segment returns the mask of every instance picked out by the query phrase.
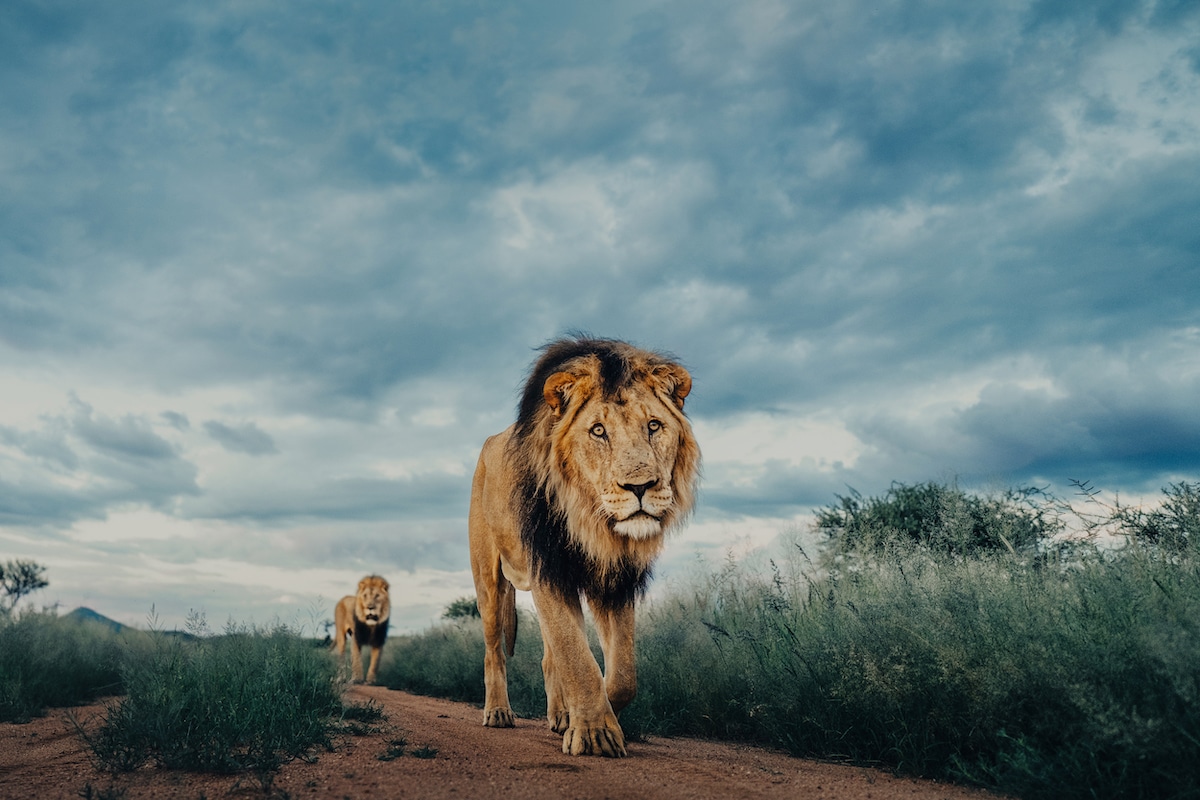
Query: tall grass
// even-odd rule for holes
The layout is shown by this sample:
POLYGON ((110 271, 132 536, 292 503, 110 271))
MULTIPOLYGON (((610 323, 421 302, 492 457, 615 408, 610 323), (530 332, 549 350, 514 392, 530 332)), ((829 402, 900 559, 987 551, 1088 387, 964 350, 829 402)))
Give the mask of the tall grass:
MULTIPOLYGON (((397 637, 384 653, 384 661, 380 668, 379 681, 390 688, 480 704, 484 702, 483 665, 485 648, 479 618, 461 617, 439 624, 421 633, 397 637)), ((542 716, 547 710, 541 670, 542 641, 535 617, 518 609, 518 632, 514 655, 507 662, 509 699, 515 713, 527 717, 542 716)))
POLYGON ((647 730, 744 738, 785 747, 793 753, 882 764, 906 773, 965 780, 1025 797, 1193 797, 1200 780, 1200 579, 1196 568, 1134 550, 1116 557, 1097 552, 1069 566, 1033 567, 1002 556, 954 560, 915 551, 893 555, 849 574, 805 581, 728 569, 687 594, 681 592, 645 612, 638 651, 643 692, 629 710, 647 730))
POLYGON ((119 634, 102 625, 59 618, 51 613, 29 611, 12 617, 0 616, 0 722, 24 722, 42 714, 47 707, 72 706, 103 696, 118 693, 122 687, 120 669, 126 649, 142 645, 136 640, 144 633, 119 634))
MULTIPOLYGON (((897 534, 874 515, 860 546, 829 547, 819 566, 794 544, 761 564, 731 561, 673 589, 639 612, 637 646, 639 694, 620 719, 627 732, 727 737, 782 747, 795 754, 881 765, 898 772, 974 783, 1025 798, 1177 798, 1200 797, 1200 530, 1194 524, 1193 490, 1175 486, 1169 496, 1183 505, 1150 522, 1172 534, 1168 548, 1146 534, 1146 516, 1114 513, 1108 531, 1129 537, 1123 546, 1017 540, 1011 515, 1001 515, 1003 537, 978 535, 979 505, 961 504, 955 490, 933 516, 934 535, 897 534), (964 547, 973 538, 985 546, 964 547)), ((456 622, 405 640, 395 650, 396 684, 480 702, 483 653, 478 626, 456 622), (453 674, 454 693, 444 692, 437 675, 453 674)), ((523 619, 517 657, 508 662, 515 709, 540 716, 544 702, 535 633, 523 619)), ((1048 534, 1057 529, 1048 508, 1007 507, 1048 534)))
POLYGON ((281 626, 264 632, 232 625, 223 635, 186 641, 162 638, 144 660, 127 662, 122 675, 127 695, 108 708, 101 729, 86 737, 100 765, 112 771, 128 771, 149 763, 163 767, 216 772, 254 771, 265 774, 316 746, 329 746, 331 721, 341 710, 341 687, 336 678, 336 666, 327 652, 281 626))

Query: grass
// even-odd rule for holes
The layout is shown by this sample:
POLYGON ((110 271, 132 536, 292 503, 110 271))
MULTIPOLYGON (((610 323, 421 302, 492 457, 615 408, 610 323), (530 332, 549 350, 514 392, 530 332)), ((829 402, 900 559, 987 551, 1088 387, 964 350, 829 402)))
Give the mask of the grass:
MULTIPOLYGON (((478 619, 462 617, 452 619, 421 633, 396 637, 390 643, 379 673, 379 682, 391 688, 482 705, 484 699, 483 678, 484 647, 481 627, 478 619)), ((536 618, 519 609, 518 633, 514 656, 508 660, 509 696, 514 712, 526 718, 545 715, 546 705, 541 669, 542 645, 536 618)))
POLYGON ((330 747, 330 732, 343 711, 335 664, 327 653, 283 627, 262 631, 233 627, 221 635, 190 642, 162 639, 146 659, 127 664, 123 673, 126 696, 108 707, 100 730, 85 736, 100 767, 114 772, 129 771, 148 763, 163 767, 223 773, 249 771, 267 775, 292 758, 305 756, 313 747, 330 747))
POLYGON ((795 581, 775 572, 753 575, 729 568, 699 587, 655 605, 644 614, 638 657, 643 693, 629 710, 644 729, 662 733, 712 735, 780 745, 793 753, 884 765, 900 772, 974 783, 1029 797, 1185 797, 1200 783, 1200 575, 1193 564, 1177 564, 1139 552, 1114 555, 1097 552, 1068 566, 1036 567, 998 556, 953 561, 911 551, 840 576, 795 581))
POLYGON ((372 700, 364 704, 355 704, 344 706, 333 729, 339 732, 354 736, 366 736, 377 732, 382 729, 375 723, 380 723, 386 719, 382 705, 372 700))
MULTIPOLYGON (((71 706, 105 696, 122 695, 108 703, 100 727, 89 733, 79 729, 99 767, 117 774, 146 765, 221 773, 253 772, 268 789, 279 766, 290 759, 307 756, 316 747, 331 747, 331 735, 371 733, 384 716, 379 704, 342 706, 337 667, 327 650, 281 626, 265 631, 230 625, 222 635, 178 636, 131 630, 116 632, 103 625, 60 618, 48 613, 28 612, 0 619, 0 721, 23 722, 51 707, 71 706)), ((88 785, 91 796, 111 796, 88 785)))
POLYGON ((59 618, 50 613, 26 612, 12 617, 0 616, 0 722, 25 722, 42 715, 47 707, 73 706, 122 690, 121 669, 125 653, 145 647, 144 635, 117 633, 102 625, 59 618))
MULTIPOLYGON (((1200 533, 1195 524, 1197 491, 1185 485, 1168 494, 1179 505, 1166 520, 1117 508, 1108 519, 1109 544, 1054 545, 1048 535, 1058 530, 1052 506, 1005 505, 1021 519, 1036 521, 1047 537, 1014 545, 1012 514, 1003 520, 1003 538, 978 535, 979 505, 964 504, 957 490, 940 494, 954 502, 926 516, 938 529, 930 536, 914 536, 876 523, 859 539, 870 547, 830 547, 818 565, 794 545, 761 564, 745 561, 706 571, 639 610, 637 646, 639 695, 620 717, 627 734, 695 735, 749 741, 785 748, 793 754, 882 766, 903 773, 981 785, 1024 798, 1197 798, 1200 784, 1200 533), (987 546, 964 547, 974 536, 987 546)), ((477 702, 482 700, 482 641, 478 624, 458 620, 399 641, 387 674, 390 685, 477 702)), ((536 629, 524 618, 515 656, 508 664, 510 691, 517 713, 538 717, 544 706, 536 629)), ((858 507, 880 510, 874 500, 858 507)))
MULTIPOLYGON (((901 773, 972 783, 1024 798, 1184 798, 1200 796, 1200 501, 1200 489, 1187 483, 1171 485, 1165 504, 1149 512, 1115 505, 1085 519, 1084 531, 1106 537, 1104 547, 1085 541, 1059 546, 1048 537, 1059 529, 1061 506, 1027 504, 1031 495, 1005 496, 998 506, 971 502, 958 490, 893 491, 882 500, 851 497, 822 517, 832 542, 815 565, 799 547, 788 546, 773 560, 732 562, 705 571, 639 610, 637 649, 640 695, 621 717, 628 738, 652 734, 709 736, 764 743, 802 755, 884 766, 901 773), (978 527, 992 517, 1000 519, 999 536, 978 527), (1037 541, 1023 540, 1012 531, 1037 529, 1037 541), (850 525, 861 525, 850 538, 837 538, 850 525)), ((191 641, 142 633, 133 638, 31 612, 0 621, 0 719, 26 719, 48 705, 69 705, 122 689, 90 743, 98 763, 115 772, 147 764, 223 772, 251 770, 268 780, 280 763, 330 744, 331 733, 369 731, 381 708, 341 706, 337 666, 327 651, 283 628, 261 631, 236 627, 191 641)), ((483 695, 481 630, 478 621, 464 616, 389 644, 379 678, 388 686, 480 703, 483 695)), ((534 717, 545 713, 536 619, 522 613, 516 654, 508 663, 510 697, 517 714, 534 717)), ((436 751, 395 740, 381 757, 434 757, 436 751)))
POLYGON ((377 756, 377 760, 386 762, 404 756, 407 745, 407 740, 402 737, 398 737, 389 741, 387 749, 382 753, 377 756))

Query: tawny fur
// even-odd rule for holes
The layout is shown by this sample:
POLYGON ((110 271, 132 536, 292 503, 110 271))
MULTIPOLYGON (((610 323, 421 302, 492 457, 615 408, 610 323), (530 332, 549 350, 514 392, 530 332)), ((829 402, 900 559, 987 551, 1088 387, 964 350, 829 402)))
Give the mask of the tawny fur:
POLYGON ((473 481, 470 514, 471 561, 485 636, 485 725, 504 728, 514 724, 506 688, 505 656, 512 654, 515 625, 515 589, 532 591, 545 646, 543 665, 550 727, 563 734, 563 752, 625 755, 624 736, 615 716, 637 693, 633 655, 634 601, 644 589, 667 534, 689 515, 694 504, 701 455, 682 407, 691 387, 691 375, 673 359, 614 340, 575 338, 551 343, 529 373, 516 424, 485 442, 473 481), (605 655, 603 674, 586 643, 581 598, 588 600, 605 655))
POLYGON ((351 678, 355 682, 362 680, 362 662, 361 651, 363 647, 371 647, 370 663, 365 678, 368 684, 376 683, 378 665, 383 645, 386 639, 390 615, 390 588, 388 582, 380 576, 370 575, 360 580, 355 595, 342 597, 335 609, 335 632, 334 643, 339 659, 344 660, 346 637, 350 637, 352 641, 352 663, 351 678))

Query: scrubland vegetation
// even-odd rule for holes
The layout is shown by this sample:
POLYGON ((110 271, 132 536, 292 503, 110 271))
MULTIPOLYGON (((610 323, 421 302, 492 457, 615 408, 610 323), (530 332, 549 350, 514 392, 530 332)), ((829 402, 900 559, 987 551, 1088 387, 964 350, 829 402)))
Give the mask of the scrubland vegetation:
POLYGON ((52 613, 30 611, 25 613, 0 615, 0 722, 24 722, 40 714, 48 707, 72 706, 121 691, 121 667, 130 651, 138 649, 142 635, 137 632, 128 637, 96 623, 82 623, 69 619, 60 619, 52 613))
POLYGON ((341 710, 341 688, 335 678, 336 667, 327 652, 283 626, 262 630, 230 625, 221 635, 184 640, 160 637, 141 658, 125 662, 122 670, 123 698, 108 707, 98 732, 84 734, 99 764, 112 771, 129 771, 148 763, 164 767, 216 772, 269 771, 317 746, 328 746, 332 720, 341 710))
MULTIPOLYGON (((903 773, 969 782, 1027 798, 1195 797, 1200 774, 1200 489, 1187 483, 1167 487, 1162 506, 1152 511, 1102 504, 1090 489, 1076 507, 1029 488, 983 498, 942 484, 898 485, 881 498, 851 494, 816 515, 826 545, 816 554, 788 544, 770 560, 726 563, 647 605, 640 614, 638 640, 639 696, 621 716, 627 734, 701 735, 760 742, 803 755, 881 765, 903 773)), ((481 702, 483 645, 477 622, 460 619, 398 641, 381 677, 393 686, 481 702)), ((516 655, 508 665, 513 709, 536 717, 544 712, 536 621, 523 616, 516 655)))
POLYGON ((324 645, 282 626, 260 629, 231 625, 215 636, 204 629, 202 617, 194 617, 191 633, 182 634, 126 629, 118 631, 104 625, 30 611, 0 619, 0 721, 23 722, 50 707, 71 706, 104 697, 104 710, 98 726, 79 719, 79 729, 98 767, 116 774, 146 765, 221 773, 248 772, 258 775, 267 787, 280 764, 332 744, 332 737, 371 710, 356 706, 344 707, 338 667, 324 645))
MULTIPOLYGON (((1071 504, 1029 488, 984 497, 941 484, 897 485, 879 498, 849 493, 815 515, 822 546, 808 553, 793 541, 758 559, 730 560, 674 584, 640 610, 638 642, 639 696, 621 715, 627 735, 700 735, 763 743, 801 755, 885 766, 898 772, 974 783, 1024 798, 1195 798, 1200 781, 1200 486, 1182 482, 1165 488, 1161 504, 1148 510, 1104 502, 1085 484, 1071 504)), ((217 771, 255 771, 267 781, 279 764, 329 744, 331 731, 356 711, 342 708, 337 664, 326 649, 288 629, 227 628, 222 634, 181 638, 139 631, 118 632, 41 613, 4 611, 0 616, 0 721, 23 721, 45 709, 111 695, 102 724, 86 735, 98 765, 117 771, 147 764, 217 771)), ((483 641, 473 602, 465 597, 448 607, 445 620, 418 635, 394 636, 384 654, 380 680, 391 687, 481 703, 483 641)), ((518 714, 541 717, 545 705, 536 617, 522 613, 516 653, 508 665, 510 699, 518 714)))

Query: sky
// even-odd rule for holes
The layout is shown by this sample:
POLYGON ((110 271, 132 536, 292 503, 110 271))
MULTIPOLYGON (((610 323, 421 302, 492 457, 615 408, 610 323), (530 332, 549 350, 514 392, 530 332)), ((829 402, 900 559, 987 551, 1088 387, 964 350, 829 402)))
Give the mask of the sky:
POLYGON ((1200 471, 1200 6, 1190 0, 954 2, 641 0, 606 4, 272 0, 89 3, 7 0, 0 10, 0 557, 32 559, 48 568, 35 604, 90 607, 124 623, 176 627, 196 610, 209 620, 316 627, 367 572, 391 579, 394 631, 424 630, 453 599, 472 594, 465 529, 471 475, 482 441, 514 420, 518 390, 539 346, 574 329, 674 353, 694 375, 687 409, 705 458, 699 503, 690 525, 673 536, 656 573, 665 586, 702 561, 766 547, 851 488, 871 496, 898 482, 951 481, 978 491, 1033 484, 1068 494, 1075 479, 1136 502, 1200 471))

